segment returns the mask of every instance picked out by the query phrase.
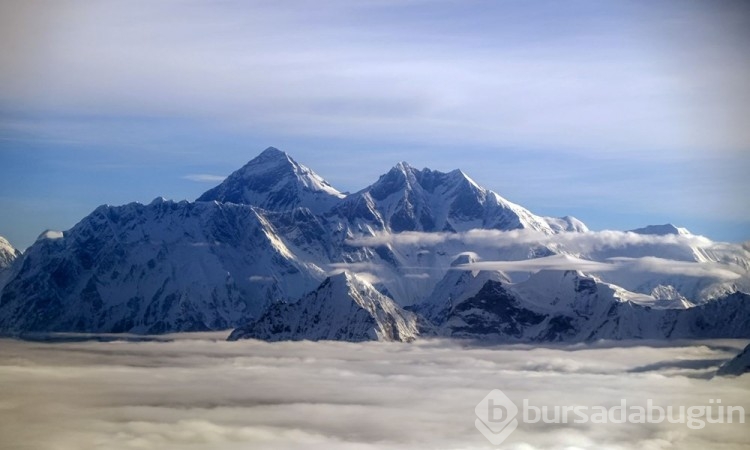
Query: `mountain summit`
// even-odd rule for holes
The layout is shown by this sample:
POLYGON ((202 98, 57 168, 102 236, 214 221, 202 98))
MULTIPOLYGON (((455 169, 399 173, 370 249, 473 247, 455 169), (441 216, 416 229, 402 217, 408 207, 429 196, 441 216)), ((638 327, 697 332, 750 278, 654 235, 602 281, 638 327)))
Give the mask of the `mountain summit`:
POLYGON ((234 173, 219 185, 202 194, 196 201, 202 202, 215 201, 222 203, 231 203, 252 205, 271 211, 285 211, 304 206, 317 214, 328 210, 344 196, 321 177, 307 167, 298 163, 284 152, 273 147, 269 147, 260 154, 234 173))
POLYGON ((573 217, 555 218, 536 216, 526 209, 503 198, 496 193, 480 186, 459 169, 446 173, 426 168, 419 170, 404 162, 400 162, 371 185, 347 197, 310 169, 296 162, 286 153, 273 147, 269 147, 219 185, 201 195, 196 201, 244 204, 259 207, 269 211, 280 212, 305 207, 315 214, 336 217, 358 229, 372 226, 389 231, 444 231, 453 232, 479 228, 506 230, 529 229, 549 234, 565 231, 587 231, 585 225, 573 217))
POLYGON ((672 235, 691 235, 690 231, 685 228, 678 227, 670 223, 662 225, 649 225, 645 227, 631 230, 630 231, 637 234, 648 235, 657 235, 661 236, 672 235))
POLYGON ((357 221, 378 222, 381 228, 392 232, 413 231, 433 232, 438 231, 456 232, 479 228, 504 230, 529 229, 549 234, 564 231, 587 231, 586 225, 574 218, 551 218, 536 216, 526 209, 503 198, 496 193, 480 186, 459 169, 446 173, 426 168, 419 170, 404 162, 400 162, 370 186, 344 199, 336 208, 339 215, 357 221))
POLYGON ((14 248, 4 237, 0 236, 0 270, 4 269, 10 266, 14 260, 20 256, 21 252, 14 248))

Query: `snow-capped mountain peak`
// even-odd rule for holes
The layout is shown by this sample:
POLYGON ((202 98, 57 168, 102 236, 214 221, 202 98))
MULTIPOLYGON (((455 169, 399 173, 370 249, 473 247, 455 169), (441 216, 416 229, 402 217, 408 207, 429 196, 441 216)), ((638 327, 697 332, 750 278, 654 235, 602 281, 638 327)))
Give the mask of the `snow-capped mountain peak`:
POLYGON ((277 147, 269 146, 263 151, 259 154, 258 158, 265 159, 280 159, 278 158, 286 159, 290 159, 287 153, 278 149, 277 147))
POLYGON ((585 225, 573 218, 548 218, 537 216, 524 208, 505 199, 496 193, 480 186, 460 169, 445 173, 427 168, 419 170, 405 162, 400 162, 370 186, 346 198, 334 212, 351 224, 356 223, 378 221, 381 229, 394 232, 411 231, 465 231, 477 228, 506 230, 519 229, 530 229, 549 234, 564 231, 586 231, 585 225))
POLYGON ((464 252, 458 255, 457 255, 455 259, 450 263, 451 267, 456 267, 473 263, 477 262, 479 259, 477 254, 472 252, 464 252))
POLYGON ((685 228, 678 227, 670 223, 666 224, 660 225, 649 225, 645 227, 640 228, 631 230, 630 231, 637 234, 666 236, 667 235, 682 235, 684 236, 691 235, 690 231, 685 228))
POLYGON ((8 240, 1 236, 0 237, 0 270, 10 266, 15 259, 21 255, 20 251, 19 251, 12 246, 8 240))
POLYGON ((373 198, 377 200, 383 200, 396 193, 413 191, 418 184, 415 174, 419 171, 403 161, 397 164, 386 173, 379 178, 378 181, 366 189, 373 198))
POLYGON ((307 167, 298 163, 284 152, 273 147, 269 147, 241 168, 233 173, 223 182, 200 196, 196 201, 213 201, 251 205, 274 211, 284 211, 300 207, 305 207, 318 214, 328 210, 345 196, 321 177, 307 167))
POLYGON ((400 161, 391 169, 394 170, 399 171, 406 174, 419 170, 407 163, 406 161, 405 161, 400 161))
POLYGON ((457 256, 451 263, 452 269, 447 271, 443 278, 435 286, 427 301, 417 307, 417 311, 437 323, 441 323, 447 316, 453 307, 465 299, 474 295, 489 281, 503 282, 508 283, 509 279, 504 273, 497 271, 470 271, 458 269, 459 266, 472 263, 478 260, 477 255, 470 252, 466 252, 457 256))

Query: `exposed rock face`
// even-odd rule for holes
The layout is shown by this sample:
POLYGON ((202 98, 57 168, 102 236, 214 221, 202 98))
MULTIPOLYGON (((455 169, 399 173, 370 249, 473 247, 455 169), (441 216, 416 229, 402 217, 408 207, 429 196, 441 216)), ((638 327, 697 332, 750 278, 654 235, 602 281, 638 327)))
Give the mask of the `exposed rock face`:
POLYGON ((357 342, 371 340, 408 342, 417 338, 420 332, 417 316, 400 308, 394 301, 378 292, 372 285, 350 273, 342 273, 326 279, 318 288, 295 303, 278 303, 270 306, 259 319, 235 330, 230 336, 230 340, 251 338, 271 341, 290 340, 340 340, 357 342))
POLYGON ((750 345, 748 345, 736 356, 721 366, 717 372, 717 376, 739 376, 750 371, 750 345))

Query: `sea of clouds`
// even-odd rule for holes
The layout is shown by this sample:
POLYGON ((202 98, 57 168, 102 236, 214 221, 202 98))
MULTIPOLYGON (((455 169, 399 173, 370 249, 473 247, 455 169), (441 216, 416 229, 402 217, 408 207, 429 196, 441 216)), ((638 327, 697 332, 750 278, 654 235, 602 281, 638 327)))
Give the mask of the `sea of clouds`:
MULTIPOLYGON (((426 340, 411 344, 391 343, 295 342, 268 343, 256 341, 223 342, 224 334, 173 335, 152 341, 95 341, 39 342, 0 340, 0 449, 291 449, 496 449, 474 427, 476 405, 491 389, 501 389, 519 406, 525 397, 532 405, 616 405, 624 398, 629 404, 645 404, 648 398, 661 405, 708 405, 709 399, 723 399, 724 405, 738 405, 750 412, 750 375, 734 378, 711 378, 717 366, 738 352, 746 341, 662 342, 629 342, 537 347, 523 345, 483 346, 451 340, 426 340)), ((750 443, 747 419, 745 424, 710 424, 696 431, 683 424, 521 424, 503 445, 510 449, 602 448, 625 449, 747 448, 750 443)))

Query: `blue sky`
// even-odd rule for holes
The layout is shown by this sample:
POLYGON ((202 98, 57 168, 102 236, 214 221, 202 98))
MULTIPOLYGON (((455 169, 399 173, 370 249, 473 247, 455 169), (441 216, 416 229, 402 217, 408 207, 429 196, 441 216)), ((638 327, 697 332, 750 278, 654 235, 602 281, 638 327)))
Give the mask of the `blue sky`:
POLYGON ((344 191, 362 189, 400 160, 445 171, 459 167, 483 185, 541 215, 575 215, 594 229, 628 229, 648 224, 671 222, 718 240, 739 241, 750 239, 750 75, 750 8, 744 1, 669 2, 385 0, 345 1, 114 1, 10 1, 0 3, 0 234, 24 249, 45 229, 67 229, 100 204, 147 202, 157 196, 191 200, 270 145, 279 147, 344 191))

